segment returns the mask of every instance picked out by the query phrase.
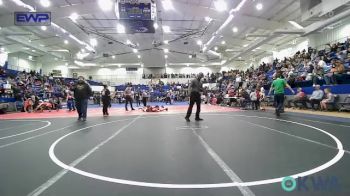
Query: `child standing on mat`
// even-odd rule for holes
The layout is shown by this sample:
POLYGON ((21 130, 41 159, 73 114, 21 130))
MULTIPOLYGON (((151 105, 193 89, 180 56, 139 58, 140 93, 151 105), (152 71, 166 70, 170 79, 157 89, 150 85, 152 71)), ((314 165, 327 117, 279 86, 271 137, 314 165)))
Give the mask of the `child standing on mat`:
POLYGON ((203 73, 199 73, 196 79, 193 79, 189 87, 190 97, 190 104, 188 108, 186 117, 185 118, 187 122, 189 122, 193 107, 193 106, 196 102, 197 107, 195 119, 196 121, 200 121, 204 120, 199 117, 200 113, 201 103, 201 94, 200 94, 203 90, 201 79, 204 77, 203 73))
POLYGON ((286 81, 282 78, 282 74, 279 70, 276 74, 276 78, 273 82, 269 91, 269 96, 271 93, 273 89, 274 91, 274 97, 276 105, 276 109, 275 114, 278 116, 280 116, 280 114, 283 108, 284 104, 284 99, 285 95, 284 92, 286 87, 294 94, 295 94, 294 90, 290 87, 286 81))
POLYGON ((111 103, 110 92, 108 88, 107 89, 107 85, 102 86, 104 87, 104 88, 101 93, 102 98, 103 110, 103 116, 107 116, 109 115, 108 111, 108 107, 110 107, 111 103))

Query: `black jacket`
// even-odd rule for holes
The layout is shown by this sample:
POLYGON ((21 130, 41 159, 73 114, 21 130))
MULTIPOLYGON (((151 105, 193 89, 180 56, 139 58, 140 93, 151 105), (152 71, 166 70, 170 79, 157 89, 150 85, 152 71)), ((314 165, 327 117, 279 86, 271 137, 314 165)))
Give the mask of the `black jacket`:
POLYGON ((92 95, 92 90, 89 84, 85 82, 86 81, 80 82, 78 81, 74 87, 73 89, 74 93, 74 96, 76 100, 78 100, 89 99, 92 95))
POLYGON ((110 93, 109 89, 106 89, 105 91, 104 89, 101 94, 102 96, 102 101, 106 103, 109 103, 111 98, 110 97, 110 93), (104 94, 103 92, 104 91, 104 94))

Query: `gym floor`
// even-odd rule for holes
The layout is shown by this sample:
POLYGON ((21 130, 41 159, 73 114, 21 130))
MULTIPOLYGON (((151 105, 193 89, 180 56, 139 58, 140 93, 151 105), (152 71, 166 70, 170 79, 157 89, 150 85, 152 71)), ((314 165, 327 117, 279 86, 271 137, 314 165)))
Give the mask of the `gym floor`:
POLYGON ((350 158, 350 123, 348 119, 288 113, 283 114, 277 119, 272 112, 264 112, 244 111, 216 106, 203 106, 202 122, 194 122, 193 115, 189 124, 184 120, 185 106, 170 106, 169 112, 155 113, 144 113, 140 111, 126 112, 117 108, 112 109, 110 117, 101 117, 101 108, 89 109, 87 122, 76 121, 76 113, 63 111, 34 114, 9 114, 0 116, 0 196, 44 195, 67 196, 113 195, 132 196, 142 195, 157 196, 171 195, 192 196, 264 195, 269 196, 294 195, 350 195, 350 178, 349 174, 350 158), (281 180, 287 176, 297 177, 312 176, 320 178, 335 177, 341 189, 331 190, 315 190, 311 182, 307 182, 308 190, 296 188, 293 192, 287 192, 281 188, 281 180))

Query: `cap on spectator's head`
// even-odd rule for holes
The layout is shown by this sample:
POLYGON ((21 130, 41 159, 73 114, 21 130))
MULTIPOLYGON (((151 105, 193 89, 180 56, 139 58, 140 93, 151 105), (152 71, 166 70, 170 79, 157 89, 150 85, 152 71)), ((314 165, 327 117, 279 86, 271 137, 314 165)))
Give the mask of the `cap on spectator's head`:
POLYGON ((83 80, 84 80, 84 77, 83 76, 79 76, 78 79, 83 80))

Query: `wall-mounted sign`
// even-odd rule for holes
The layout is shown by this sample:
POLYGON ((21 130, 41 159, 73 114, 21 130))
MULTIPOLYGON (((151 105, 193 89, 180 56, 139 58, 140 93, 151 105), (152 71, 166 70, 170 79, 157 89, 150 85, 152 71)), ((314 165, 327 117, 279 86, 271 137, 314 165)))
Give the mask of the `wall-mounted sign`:
POLYGON ((14 24, 18 26, 50 26, 51 24, 51 12, 15 12, 14 15, 14 24))

